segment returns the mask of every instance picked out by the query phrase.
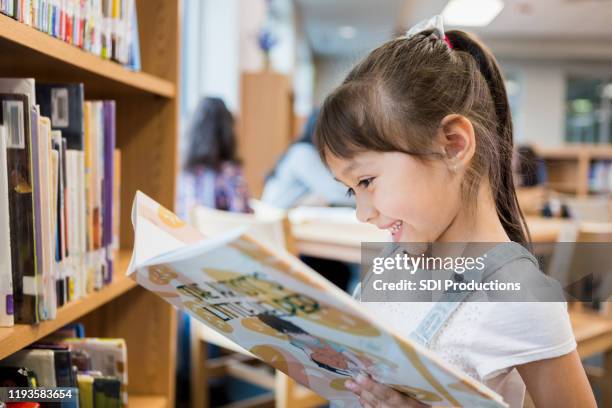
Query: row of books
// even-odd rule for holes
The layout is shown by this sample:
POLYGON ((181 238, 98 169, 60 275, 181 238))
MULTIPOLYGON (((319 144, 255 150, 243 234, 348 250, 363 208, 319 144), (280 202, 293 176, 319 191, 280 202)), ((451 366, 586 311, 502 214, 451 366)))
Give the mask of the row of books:
POLYGON ((597 193, 608 193, 612 192, 612 161, 608 160, 598 160, 591 163, 589 174, 589 191, 597 193))
MULTIPOLYGON (((75 408, 118 408, 127 405, 127 383, 128 379, 127 364, 127 349, 125 339, 85 338, 82 324, 73 324, 62 329, 45 339, 13 354, 0 362, 0 387, 49 388, 67 388, 70 392, 61 406, 75 408)), ((56 406, 57 404, 39 402, 41 408, 56 406)))
POLYGON ((135 0, 0 0, 0 12, 50 35, 106 59, 112 59, 134 70, 140 70, 140 50, 135 0))
POLYGON ((120 155, 115 150, 115 101, 85 101, 83 84, 36 84, 34 79, 0 78, 0 239, 0 326, 10 326, 16 323, 34 323, 55 318, 58 307, 103 287, 112 281, 114 251, 118 246, 118 192, 120 155))

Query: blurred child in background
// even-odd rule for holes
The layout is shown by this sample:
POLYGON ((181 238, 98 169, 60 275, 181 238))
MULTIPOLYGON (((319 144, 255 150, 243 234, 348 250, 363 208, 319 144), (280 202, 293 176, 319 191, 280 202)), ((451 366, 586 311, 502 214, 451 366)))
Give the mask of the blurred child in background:
POLYGON ((302 134, 300 138, 288 148, 278 161, 267 177, 262 196, 262 201, 279 208, 289 208, 301 205, 317 205, 321 206, 336 205, 354 206, 354 200, 346 195, 343 185, 335 180, 332 175, 322 162, 313 142, 313 136, 319 111, 319 109, 314 109, 307 121, 302 134))
POLYGON ((251 212, 248 203, 249 195, 237 154, 237 145, 234 127, 234 118, 221 99, 213 97, 206 97, 200 103, 196 111, 193 123, 188 134, 187 156, 178 184, 177 215, 188 220, 189 212, 194 206, 198 205, 235 212, 251 212))

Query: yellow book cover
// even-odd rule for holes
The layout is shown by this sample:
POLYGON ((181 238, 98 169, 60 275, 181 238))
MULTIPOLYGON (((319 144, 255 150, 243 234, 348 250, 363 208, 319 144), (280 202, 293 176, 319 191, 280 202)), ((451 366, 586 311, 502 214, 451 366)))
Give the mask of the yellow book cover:
POLYGON ((93 385, 94 379, 91 375, 85 374, 78 374, 77 377, 79 392, 79 408, 94 408, 93 397, 93 385))

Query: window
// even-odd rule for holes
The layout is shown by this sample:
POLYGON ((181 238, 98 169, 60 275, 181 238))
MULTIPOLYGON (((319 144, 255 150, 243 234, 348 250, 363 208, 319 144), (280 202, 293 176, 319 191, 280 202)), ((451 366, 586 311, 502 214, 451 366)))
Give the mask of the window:
POLYGON ((605 78, 595 78, 571 76, 567 80, 566 116, 566 142, 596 143, 612 143, 612 128, 611 124, 612 114, 612 76, 605 78))

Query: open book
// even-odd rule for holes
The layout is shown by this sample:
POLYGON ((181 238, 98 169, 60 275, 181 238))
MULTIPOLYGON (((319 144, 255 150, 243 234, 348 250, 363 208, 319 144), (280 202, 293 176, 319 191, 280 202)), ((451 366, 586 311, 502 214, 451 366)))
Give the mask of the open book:
POLYGON ((483 385, 447 364, 425 348, 403 337, 371 315, 355 300, 287 252, 264 245, 240 230, 208 238, 139 191, 134 202, 132 217, 135 233, 134 251, 128 273, 141 285, 177 307, 182 309, 265 362, 327 399, 345 407, 358 405, 357 397, 343 386, 346 380, 362 373, 424 403, 435 406, 506 407, 501 397, 483 385))

